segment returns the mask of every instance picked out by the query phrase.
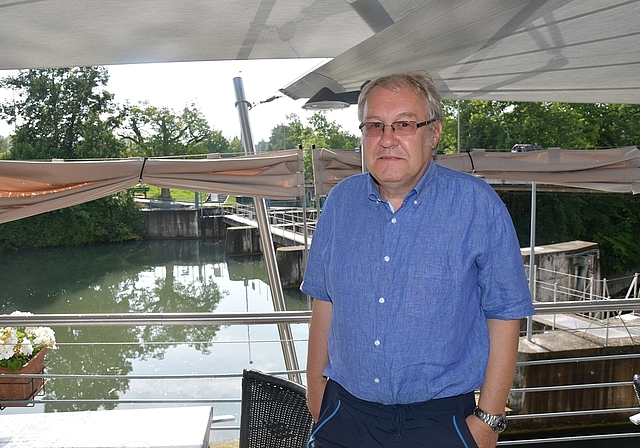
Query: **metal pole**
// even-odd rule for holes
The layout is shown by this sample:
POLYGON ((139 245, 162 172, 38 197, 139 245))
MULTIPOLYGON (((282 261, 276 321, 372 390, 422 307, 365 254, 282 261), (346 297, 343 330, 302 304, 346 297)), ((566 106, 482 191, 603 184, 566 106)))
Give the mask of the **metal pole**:
MULTIPOLYGON (((532 182, 531 203, 530 234, 530 255, 529 278, 529 286, 532 300, 535 300, 535 266, 534 268, 535 253, 536 225, 536 182, 532 182)), ((532 342, 532 334, 533 320, 532 316, 528 316, 527 319, 527 336, 526 334, 527 341, 532 342)))
POLYGON ((461 152, 460 135, 460 102, 461 101, 457 100, 457 152, 459 153, 461 152))
MULTIPOLYGON (((274 247, 264 199, 255 197, 254 201, 261 240, 275 311, 287 311, 281 282, 275 255, 274 247)), ((240 122, 242 139, 244 150, 247 155, 255 154, 250 128, 248 113, 248 103, 245 98, 242 78, 238 77, 233 79, 238 113, 240 122)), ((290 372, 299 370, 291 328, 289 324, 277 324, 286 367, 290 372)), ((289 378, 293 381, 303 384, 299 373, 290 373, 289 378)))

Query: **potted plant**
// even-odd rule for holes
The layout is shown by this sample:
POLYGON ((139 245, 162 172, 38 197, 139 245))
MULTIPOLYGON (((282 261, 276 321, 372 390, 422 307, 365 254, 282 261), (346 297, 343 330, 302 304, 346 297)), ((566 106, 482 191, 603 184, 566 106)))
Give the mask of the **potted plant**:
MULTIPOLYGON (((56 348, 55 341, 55 335, 52 329, 48 327, 0 327, 0 406, 7 406, 11 404, 2 403, 3 400, 30 400, 40 392, 44 385, 44 379, 32 377, 28 375, 44 373, 44 357, 47 350, 56 348), (20 374, 24 377, 5 376, 5 374, 20 374)), ((16 311, 10 315, 27 315, 32 314, 16 311)))

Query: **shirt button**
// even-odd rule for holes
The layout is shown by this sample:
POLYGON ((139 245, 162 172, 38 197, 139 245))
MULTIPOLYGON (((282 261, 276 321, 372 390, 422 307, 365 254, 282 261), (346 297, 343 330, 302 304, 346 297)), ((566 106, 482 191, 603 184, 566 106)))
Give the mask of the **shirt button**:
POLYGON ((391 222, 395 224, 397 221, 397 220, 395 217, 391 219, 391 222))
POLYGON ((385 256, 384 259, 384 261, 388 262, 389 260, 390 262, 390 258, 389 256, 385 256))
POLYGON ((378 378, 374 378, 374 383, 378 384, 379 382, 380 384, 380 379, 378 378))
POLYGON ((381 343, 380 340, 376 340, 374 343, 375 346, 380 346, 381 343))
POLYGON ((416 200, 414 200, 413 203, 414 205, 418 205, 418 201, 416 200))
POLYGON ((379 297, 379 303, 382 304, 385 302, 385 299, 381 297, 380 299, 379 297))

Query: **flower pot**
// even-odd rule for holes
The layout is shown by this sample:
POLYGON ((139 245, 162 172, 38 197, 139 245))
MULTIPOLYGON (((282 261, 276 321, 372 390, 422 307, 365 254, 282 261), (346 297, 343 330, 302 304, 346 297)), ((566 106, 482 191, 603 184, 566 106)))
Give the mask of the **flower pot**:
MULTIPOLYGON (((0 407, 13 406, 27 406, 27 404, 19 404, 5 403, 4 400, 31 400, 44 388, 44 378, 18 377, 4 377, 0 376, 0 407)), ((0 367, 0 374, 41 374, 44 372, 45 356, 47 349, 43 348, 26 364, 22 368, 12 371, 4 367, 0 367)))

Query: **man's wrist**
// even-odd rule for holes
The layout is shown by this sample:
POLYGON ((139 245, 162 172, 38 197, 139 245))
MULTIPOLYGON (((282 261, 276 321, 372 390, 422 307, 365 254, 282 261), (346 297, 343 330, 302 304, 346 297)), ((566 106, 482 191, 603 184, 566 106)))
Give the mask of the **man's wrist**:
POLYGON ((497 433, 501 433, 507 428, 508 424, 508 420, 504 414, 497 415, 493 415, 486 412, 477 406, 476 406, 473 413, 475 416, 489 426, 493 432, 497 433))

